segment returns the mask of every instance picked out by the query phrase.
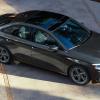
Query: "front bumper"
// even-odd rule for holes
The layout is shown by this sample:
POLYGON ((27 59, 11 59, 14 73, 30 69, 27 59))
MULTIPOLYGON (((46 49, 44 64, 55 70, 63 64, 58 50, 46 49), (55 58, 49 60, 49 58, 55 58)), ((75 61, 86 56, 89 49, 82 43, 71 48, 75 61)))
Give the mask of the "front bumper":
POLYGON ((91 74, 92 83, 100 83, 100 69, 96 69, 96 68, 97 67, 93 66, 91 74))
POLYGON ((96 70, 96 78, 95 76, 96 83, 100 83, 100 70, 96 70))

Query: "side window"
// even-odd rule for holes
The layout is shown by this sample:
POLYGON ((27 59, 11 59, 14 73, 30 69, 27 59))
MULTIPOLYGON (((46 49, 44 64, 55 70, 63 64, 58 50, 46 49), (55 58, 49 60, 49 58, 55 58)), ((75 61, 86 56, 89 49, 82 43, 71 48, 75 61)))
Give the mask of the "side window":
POLYGON ((31 30, 29 26, 19 25, 12 25, 14 26, 10 26, 6 28, 1 30, 3 32, 7 34, 8 34, 21 38, 26 40, 30 40, 31 42, 32 38, 31 34, 32 36, 31 31, 31 30))
POLYGON ((9 34, 14 35, 12 34, 16 31, 17 32, 19 28, 19 26, 17 25, 12 25, 14 26, 10 26, 3 29, 1 31, 7 34, 9 34))
POLYGON ((20 26, 20 28, 19 28, 17 36, 23 39, 30 40, 31 42, 31 34, 30 27, 26 26, 20 26))
POLYGON ((50 35, 45 32, 41 30, 36 30, 34 36, 34 42, 39 44, 49 46, 54 45, 58 45, 58 44, 55 39, 50 36, 50 35))

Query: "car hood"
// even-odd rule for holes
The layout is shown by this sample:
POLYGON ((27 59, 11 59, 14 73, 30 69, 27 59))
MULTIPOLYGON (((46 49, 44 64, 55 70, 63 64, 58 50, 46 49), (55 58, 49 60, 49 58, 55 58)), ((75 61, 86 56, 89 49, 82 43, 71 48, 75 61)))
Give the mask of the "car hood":
POLYGON ((78 58, 76 59, 81 59, 82 60, 93 64, 98 63, 100 64, 100 34, 95 32, 94 33, 93 31, 91 36, 85 43, 78 47, 70 51, 69 50, 69 54, 73 57, 78 58))

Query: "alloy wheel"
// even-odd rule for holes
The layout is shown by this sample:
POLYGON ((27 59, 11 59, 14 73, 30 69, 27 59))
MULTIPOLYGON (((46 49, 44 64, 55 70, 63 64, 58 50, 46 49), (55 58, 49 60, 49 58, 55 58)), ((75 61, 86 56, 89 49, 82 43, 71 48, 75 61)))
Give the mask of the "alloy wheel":
POLYGON ((78 66, 73 66, 75 67, 71 68, 70 72, 70 76, 75 83, 78 84, 82 85, 86 84, 89 80, 89 77, 87 73, 82 67, 78 66))
POLYGON ((5 63, 9 62, 10 56, 8 52, 8 50, 4 49, 6 48, 0 47, 0 61, 1 63, 5 63))

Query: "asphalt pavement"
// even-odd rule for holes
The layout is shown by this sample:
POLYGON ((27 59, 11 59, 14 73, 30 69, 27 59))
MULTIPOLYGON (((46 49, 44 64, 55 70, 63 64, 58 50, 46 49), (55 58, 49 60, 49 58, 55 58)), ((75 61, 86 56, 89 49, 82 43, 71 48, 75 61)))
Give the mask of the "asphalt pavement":
MULTIPOLYGON (((8 75, 8 78, 9 82, 4 82, 4 83, 2 86, 0 83, 0 93, 2 93, 2 94, 0 100, 99 100, 100 96, 100 84, 93 84, 89 83, 88 85, 84 86, 78 86, 72 83, 70 79, 69 78, 59 74, 45 70, 40 69, 33 66, 22 64, 15 64, 11 65, 8 65, 4 66, 7 74, 5 77, 6 80, 8 75), (9 90, 5 89, 8 87, 9 90), (10 97, 12 99, 7 99, 10 97), (3 92, 4 90, 6 92, 3 92), (3 96, 3 99, 1 99, 2 98, 3 96), (9 85, 10 83, 10 87, 9 85), (6 88, 5 86, 6 84, 6 88), (2 89, 3 91, 1 91, 2 89), (8 97, 7 95, 8 93, 8 97)), ((2 83, 4 78, 0 78, 0 80, 2 79, 2 83)))
MULTIPOLYGON (((0 100, 99 100, 100 96, 100 84, 93 84, 89 83, 88 85, 84 86, 78 86, 74 84, 70 81, 68 77, 63 76, 49 71, 43 70, 36 68, 33 66, 22 64, 14 64, 12 65, 7 65, 4 67, 5 69, 0 70, 0 100)), ((56 12, 67 15, 75 19, 80 22, 84 23, 89 29, 96 31, 99 33, 100 33, 100 3, 89 0, 0 0, 0 14, 9 13, 13 13, 11 12, 17 13, 29 10, 43 10, 56 12)))

